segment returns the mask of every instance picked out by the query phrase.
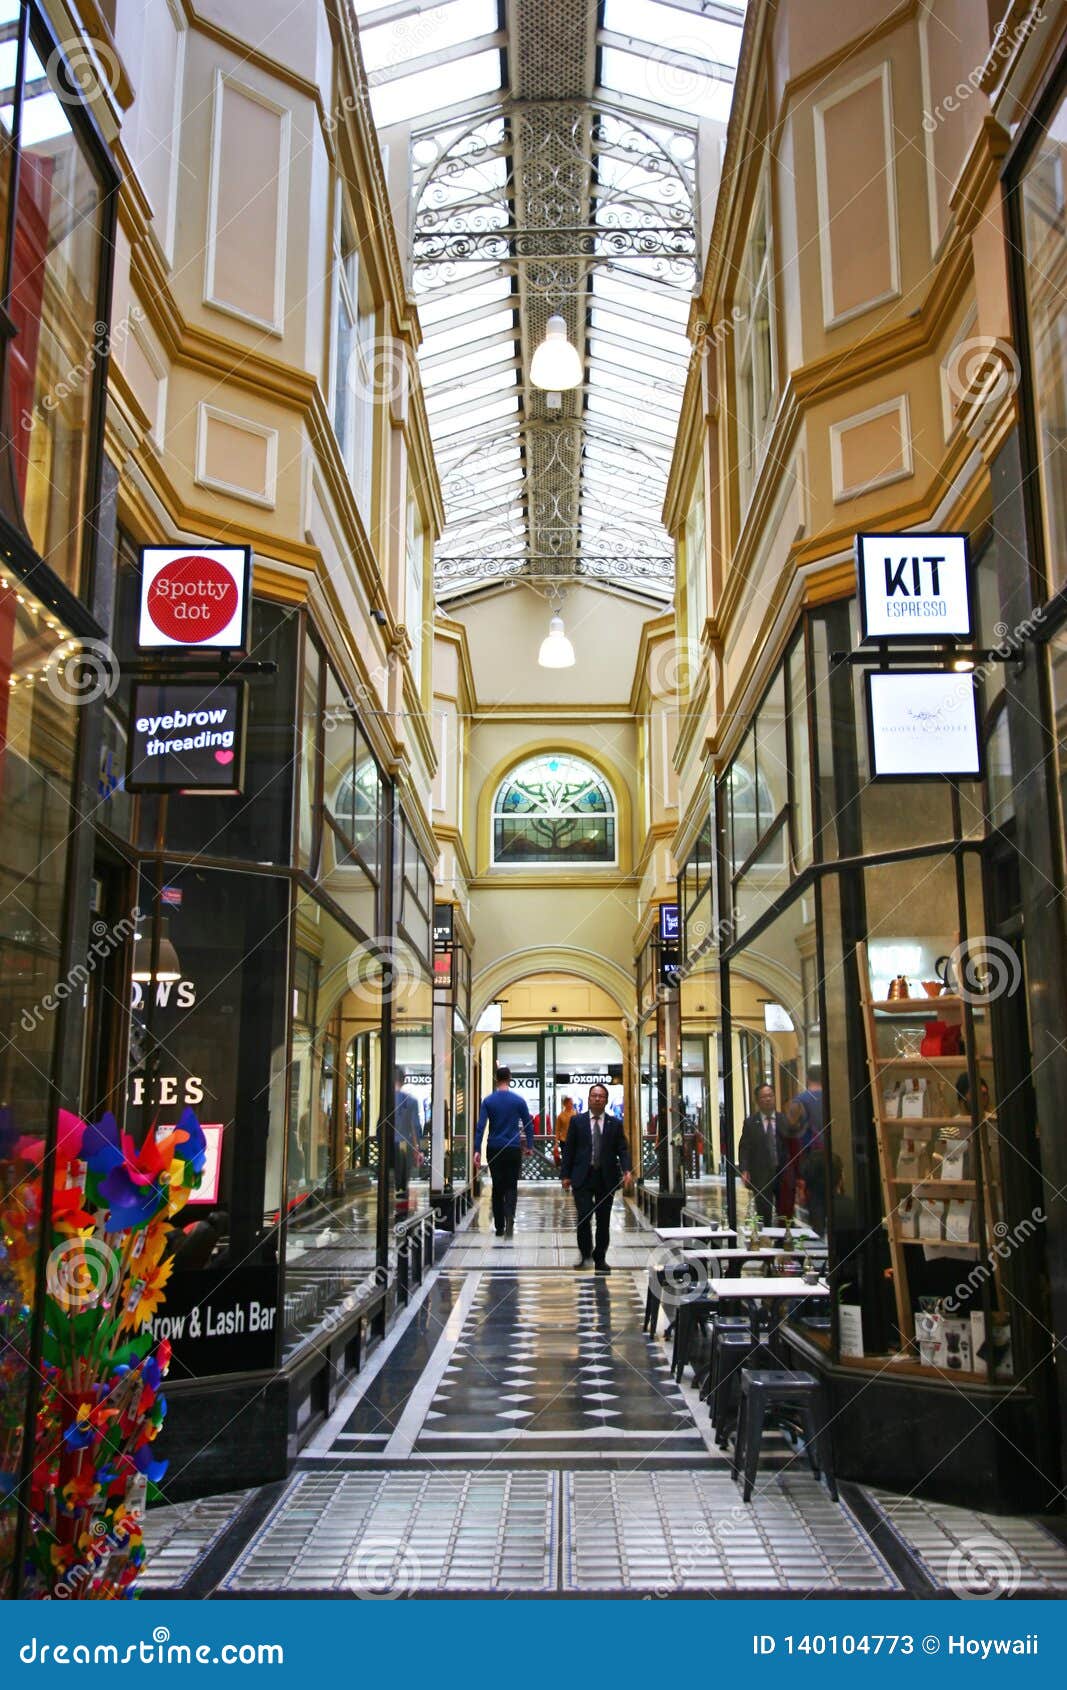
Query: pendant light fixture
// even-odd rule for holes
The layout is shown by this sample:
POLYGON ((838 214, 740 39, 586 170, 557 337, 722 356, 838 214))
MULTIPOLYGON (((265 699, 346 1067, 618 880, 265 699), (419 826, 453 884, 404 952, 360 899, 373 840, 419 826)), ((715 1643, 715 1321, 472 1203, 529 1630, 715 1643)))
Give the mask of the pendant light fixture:
MULTIPOLYGON (((181 981, 182 975, 179 959, 168 930, 168 918, 161 916, 157 963, 154 977, 156 983, 181 981)), ((134 946, 132 978, 135 982, 148 983, 153 980, 152 963, 152 938, 150 933, 136 933, 134 946)))
POLYGON ((573 646, 565 631, 563 619, 560 610, 558 598, 549 625, 549 632, 540 645, 538 660, 539 666, 551 669, 562 669, 574 666, 576 660, 573 646))
POLYGON ((551 392, 560 392, 581 386, 584 376, 582 361, 576 348, 568 341, 566 321, 561 315, 553 314, 548 319, 545 338, 534 352, 529 369, 529 380, 532 386, 551 392))

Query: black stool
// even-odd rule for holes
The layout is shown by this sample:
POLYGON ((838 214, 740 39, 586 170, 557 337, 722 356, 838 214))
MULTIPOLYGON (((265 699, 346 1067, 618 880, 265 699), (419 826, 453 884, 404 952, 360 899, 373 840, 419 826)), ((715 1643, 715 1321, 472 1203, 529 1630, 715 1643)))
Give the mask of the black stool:
POLYGON ((715 1428, 717 1446, 724 1449, 740 1411, 742 1371, 746 1369, 774 1367, 774 1358, 757 1334, 739 1332, 728 1332, 721 1335, 716 1343, 713 1356, 713 1374, 709 1399, 710 1417, 715 1428))
POLYGON ((699 1392, 701 1401, 709 1401, 714 1387, 715 1361, 716 1342, 724 1335, 738 1333, 748 1337, 751 1332, 751 1323, 746 1315, 732 1314, 724 1315, 719 1307, 712 1316, 711 1341, 706 1372, 700 1383, 699 1392))
POLYGON ((749 1503, 758 1466, 763 1431, 768 1415, 790 1410, 801 1419, 809 1462, 817 1477, 821 1469, 831 1496, 836 1502, 838 1494, 834 1475, 831 1438, 825 1423, 826 1395, 815 1376, 807 1372, 778 1369, 754 1369, 743 1367, 741 1374, 741 1396, 737 1432, 732 1463, 733 1478, 743 1473, 743 1501, 749 1503))

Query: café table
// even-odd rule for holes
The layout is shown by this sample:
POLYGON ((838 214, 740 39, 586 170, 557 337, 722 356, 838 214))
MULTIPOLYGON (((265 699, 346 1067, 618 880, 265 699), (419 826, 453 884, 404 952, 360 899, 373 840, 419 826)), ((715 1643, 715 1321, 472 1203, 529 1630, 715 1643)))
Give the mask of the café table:
MULTIPOLYGON (((776 1247, 736 1248, 691 1250, 678 1252, 685 1267, 692 1263, 693 1278, 691 1290, 683 1284, 668 1337, 673 1332, 672 1371, 678 1380, 682 1377, 689 1353, 694 1325, 699 1312, 707 1313, 714 1286, 727 1283, 744 1287, 741 1296, 753 1297, 752 1287, 766 1285, 771 1279, 792 1288, 793 1295, 799 1297, 805 1293, 797 1288, 805 1286, 801 1274, 773 1274, 766 1278, 743 1274, 744 1262, 777 1263, 783 1255, 797 1259, 810 1253, 821 1254, 818 1250, 810 1252, 805 1248, 795 1250, 776 1247), (709 1266, 723 1266, 724 1276, 703 1278, 709 1266)), ((755 1324, 757 1310, 753 1303, 753 1320, 755 1324)), ((657 1284, 662 1288, 662 1275, 657 1284)))
POLYGON ((664 1242, 673 1242, 688 1239, 701 1239, 715 1237, 737 1237, 736 1230, 726 1226, 710 1226, 684 1226, 655 1228, 657 1236, 664 1242))

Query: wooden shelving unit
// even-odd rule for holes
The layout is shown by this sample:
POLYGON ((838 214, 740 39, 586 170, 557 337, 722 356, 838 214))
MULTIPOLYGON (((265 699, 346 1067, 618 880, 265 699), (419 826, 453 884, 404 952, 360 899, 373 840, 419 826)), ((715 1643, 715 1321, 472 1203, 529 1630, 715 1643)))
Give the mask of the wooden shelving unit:
MULTIPOLYGON (((908 1366, 919 1366, 914 1357, 915 1329, 907 1269, 907 1249, 921 1246, 960 1253, 961 1276, 966 1277, 965 1257, 978 1257, 988 1246, 1001 1211, 986 1121, 966 1113, 944 1113, 948 1099, 955 1098, 958 1078, 968 1072, 968 1056, 928 1056, 893 1053, 885 1045, 909 1019, 914 1026, 937 1019, 958 1025, 965 1040, 967 1019, 963 999, 955 995, 886 1000, 872 998, 866 945, 861 943, 856 950, 884 1207, 899 1327, 908 1366), (909 1200, 931 1203, 970 1202, 968 1238, 913 1236, 904 1230, 909 1200), (968 1144, 970 1166, 967 1178, 939 1178, 937 1157, 954 1135, 968 1144), (888 1085, 899 1108, 909 1091, 913 1095, 922 1080, 928 1100, 933 1092, 936 1112, 905 1116, 886 1107, 888 1085), (897 1172, 905 1139, 916 1145, 928 1168, 911 1176, 897 1172)), ((991 1055, 977 1048, 974 1056, 978 1073, 991 1072, 991 1055)), ((976 1012, 969 1019, 978 1044, 986 1022, 976 1012)), ((996 1287, 994 1302, 999 1301, 999 1258, 992 1257, 996 1287)), ((939 1369, 920 1367, 925 1376, 939 1377, 939 1369)), ((986 1372, 963 1377, 986 1379, 986 1372)))

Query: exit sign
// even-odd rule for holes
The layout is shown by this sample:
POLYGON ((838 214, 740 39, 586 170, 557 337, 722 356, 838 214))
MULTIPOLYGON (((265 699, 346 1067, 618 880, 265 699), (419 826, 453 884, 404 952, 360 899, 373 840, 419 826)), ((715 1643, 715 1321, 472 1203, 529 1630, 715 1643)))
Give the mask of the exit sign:
POLYGON ((970 639, 973 633, 968 536, 959 533, 939 534, 902 533, 894 534, 860 534, 855 537, 862 641, 910 643, 970 639))

